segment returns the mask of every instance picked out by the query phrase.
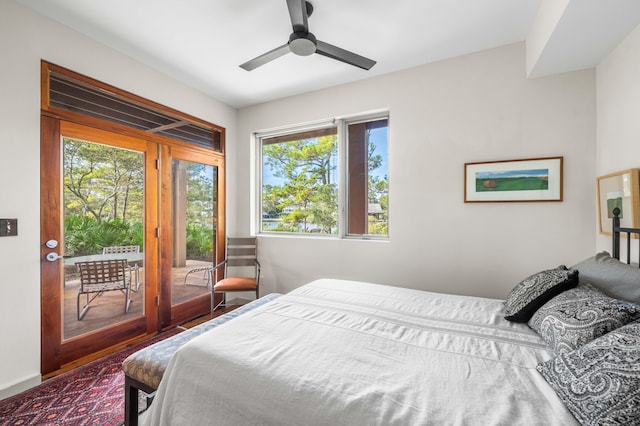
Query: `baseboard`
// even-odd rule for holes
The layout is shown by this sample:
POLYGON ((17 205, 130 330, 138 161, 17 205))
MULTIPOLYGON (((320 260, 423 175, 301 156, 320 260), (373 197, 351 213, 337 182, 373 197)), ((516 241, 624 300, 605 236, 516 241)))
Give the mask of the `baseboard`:
POLYGON ((2 400, 18 394, 36 386, 40 385, 42 381, 40 376, 42 375, 38 374, 29 378, 15 383, 4 388, 0 389, 0 400, 2 400))

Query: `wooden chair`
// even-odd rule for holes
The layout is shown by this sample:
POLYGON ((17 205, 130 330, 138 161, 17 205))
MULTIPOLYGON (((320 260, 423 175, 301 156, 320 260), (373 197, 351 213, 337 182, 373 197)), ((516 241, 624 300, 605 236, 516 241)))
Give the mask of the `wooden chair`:
MULTIPOLYGON (((140 245, 129 245, 127 246, 113 246, 103 247, 103 254, 109 254, 132 253, 140 253, 140 245)), ((132 287, 131 291, 138 292, 140 284, 139 275, 139 264, 134 262, 133 268, 135 275, 135 287, 132 287)), ((129 269, 132 264, 128 264, 129 269)))
POLYGON ((108 260, 77 262, 76 265, 80 274, 80 285, 77 297, 77 316, 78 320, 82 319, 90 307, 90 303, 105 292, 119 290, 125 294, 125 305, 124 312, 127 313, 130 305, 131 272, 128 266, 126 259, 116 259, 112 260, 108 260), (80 299, 83 294, 86 295, 86 302, 81 311, 80 307, 80 299))
POLYGON ((185 276, 185 284, 189 274, 197 272, 204 272, 207 286, 214 282, 215 272, 224 267, 223 279, 214 284, 212 289, 211 304, 211 308, 212 312, 221 307, 231 306, 226 303, 226 293, 231 292, 240 292, 255 291, 256 300, 259 296, 260 264, 257 258, 257 241, 256 237, 227 237, 226 250, 226 259, 217 265, 213 266, 209 265, 190 269, 185 276), (222 298, 221 302, 214 306, 215 294, 222 294, 222 298), (250 267, 253 272, 249 275, 247 272, 250 267))

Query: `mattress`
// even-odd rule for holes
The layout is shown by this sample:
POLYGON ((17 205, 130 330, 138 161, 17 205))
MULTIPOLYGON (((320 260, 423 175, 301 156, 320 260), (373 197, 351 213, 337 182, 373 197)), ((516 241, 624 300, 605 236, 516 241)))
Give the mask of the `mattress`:
POLYGON ((547 425, 573 425, 578 423, 534 367, 555 355, 529 326, 503 320, 504 308, 501 300, 443 294, 344 280, 322 279, 310 283, 228 322, 192 340, 176 352, 165 373, 152 405, 140 420, 147 425, 547 425))

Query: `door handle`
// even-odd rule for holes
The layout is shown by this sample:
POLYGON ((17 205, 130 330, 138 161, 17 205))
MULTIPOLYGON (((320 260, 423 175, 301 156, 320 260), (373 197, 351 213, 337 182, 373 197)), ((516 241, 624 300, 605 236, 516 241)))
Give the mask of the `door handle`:
POLYGON ((50 262, 53 262, 59 259, 61 259, 65 257, 66 256, 62 256, 54 252, 51 252, 46 255, 46 260, 50 262))

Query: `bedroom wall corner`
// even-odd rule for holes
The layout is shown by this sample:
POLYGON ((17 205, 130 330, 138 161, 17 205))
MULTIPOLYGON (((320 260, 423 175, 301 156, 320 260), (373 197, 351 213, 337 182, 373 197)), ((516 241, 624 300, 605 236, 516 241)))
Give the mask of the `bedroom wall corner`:
MULTIPOLYGON (((596 67, 597 91, 597 134, 596 157, 596 176, 599 176, 631 168, 640 168, 640 122, 638 118, 640 109, 640 26, 638 26, 596 67)), ((597 246, 597 251, 610 250, 610 237, 599 234, 596 226, 597 246)), ((638 259, 638 252, 637 245, 633 245, 632 258, 638 259)), ((592 184, 595 192, 595 177, 592 184)))

